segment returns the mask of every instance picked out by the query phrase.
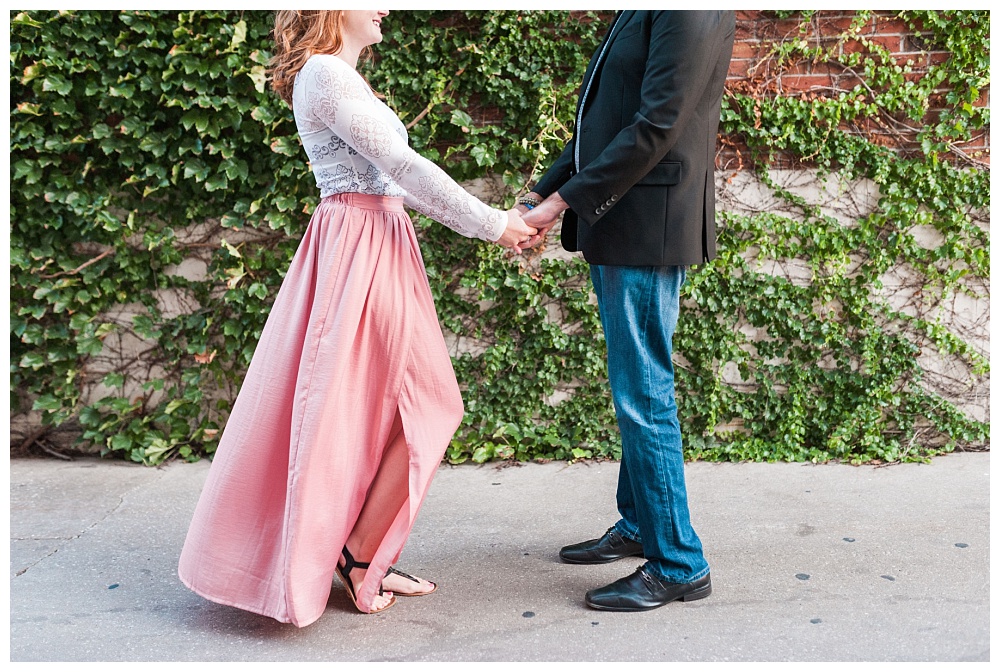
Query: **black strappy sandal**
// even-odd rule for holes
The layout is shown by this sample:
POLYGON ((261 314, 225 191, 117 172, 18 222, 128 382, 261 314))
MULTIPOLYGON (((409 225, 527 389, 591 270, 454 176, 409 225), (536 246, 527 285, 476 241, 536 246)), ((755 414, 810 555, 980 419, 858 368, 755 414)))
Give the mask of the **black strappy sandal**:
MULTIPOLYGON (((394 591, 393 594, 397 596, 410 597, 424 596, 433 593, 437 588, 437 584, 428 580, 432 587, 428 590, 420 592, 404 593, 405 592, 394 591)), ((403 577, 413 582, 418 585, 420 585, 420 579, 399 570, 394 567, 390 566, 386 572, 385 576, 387 577, 392 574, 395 574, 403 577)))
MULTIPOLYGON (((381 612, 395 604, 396 598, 393 596, 385 606, 377 610, 366 612, 360 608, 357 601, 356 592, 349 574, 354 568, 367 569, 370 567, 370 563, 356 562, 345 545, 342 553, 345 561, 344 567, 337 565, 336 571, 348 594, 357 609, 363 613, 368 613, 372 614, 381 612)), ((384 592, 380 584, 379 591, 379 595, 384 595, 384 592)))

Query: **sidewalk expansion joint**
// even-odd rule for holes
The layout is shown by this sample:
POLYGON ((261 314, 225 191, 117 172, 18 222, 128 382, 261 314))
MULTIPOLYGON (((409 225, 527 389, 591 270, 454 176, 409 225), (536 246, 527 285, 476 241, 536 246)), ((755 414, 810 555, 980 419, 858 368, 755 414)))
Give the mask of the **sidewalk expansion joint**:
POLYGON ((21 576, 39 563, 57 553, 59 549, 56 548, 42 557, 36 560, 24 568, 15 572, 15 578, 21 576))

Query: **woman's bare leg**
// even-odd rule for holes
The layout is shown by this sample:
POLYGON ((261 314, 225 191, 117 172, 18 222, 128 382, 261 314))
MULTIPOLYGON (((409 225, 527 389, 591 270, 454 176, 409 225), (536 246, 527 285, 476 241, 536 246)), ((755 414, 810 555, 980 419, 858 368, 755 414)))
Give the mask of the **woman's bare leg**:
MULTIPOLYGON (((409 454, 398 411, 378 469, 358 519, 347 541, 347 547, 356 560, 367 562, 373 557, 395 518, 396 513, 405 505, 409 495, 409 454)), ((421 579, 419 585, 399 575, 391 574, 383 580, 383 589, 392 592, 397 590, 402 594, 409 592, 423 592, 431 589, 434 585, 421 579)), ((350 572, 350 578, 355 586, 360 586, 368 570, 356 568, 350 572)), ((377 610, 385 606, 390 600, 389 596, 376 596, 372 609, 377 610)))

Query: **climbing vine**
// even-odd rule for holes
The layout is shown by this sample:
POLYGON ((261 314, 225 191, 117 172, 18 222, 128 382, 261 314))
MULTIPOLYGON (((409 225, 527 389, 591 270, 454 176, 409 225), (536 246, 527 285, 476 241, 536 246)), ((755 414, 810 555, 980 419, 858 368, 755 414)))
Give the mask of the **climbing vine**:
MULTIPOLYGON (((794 28, 761 40, 753 70, 728 85, 723 111, 720 258, 690 273, 677 338, 678 398, 689 457, 718 460, 903 461, 988 443, 988 418, 976 417, 965 402, 988 387, 988 353, 970 329, 949 321, 949 306, 988 303, 988 154, 969 149, 988 130, 989 16, 986 12, 855 12, 847 26, 823 32, 823 12, 779 13, 773 19, 794 28), (789 186, 778 167, 813 171, 833 192, 873 184, 873 208, 840 213, 789 186), (871 25, 886 16, 906 22, 921 53, 944 56, 908 64, 872 38, 871 25), (785 91, 781 82, 804 69, 838 75, 828 87, 785 91), (749 174, 776 207, 744 208, 732 189, 749 174)), ((285 270, 318 198, 289 110, 265 86, 271 13, 220 11, 26 11, 11 14, 11 415, 30 418, 16 444, 55 451, 49 437, 62 430, 107 454, 147 463, 211 456, 285 270)), ((517 257, 414 216, 441 321, 455 346, 454 362, 466 403, 466 418, 447 453, 448 460, 571 459, 621 455, 604 368, 604 344, 584 262, 544 250, 517 257)), ((570 136, 577 85, 606 24, 600 12, 398 12, 387 17, 384 41, 364 73, 409 128, 412 146, 462 180, 484 178, 489 199, 506 207, 543 172, 570 136)))

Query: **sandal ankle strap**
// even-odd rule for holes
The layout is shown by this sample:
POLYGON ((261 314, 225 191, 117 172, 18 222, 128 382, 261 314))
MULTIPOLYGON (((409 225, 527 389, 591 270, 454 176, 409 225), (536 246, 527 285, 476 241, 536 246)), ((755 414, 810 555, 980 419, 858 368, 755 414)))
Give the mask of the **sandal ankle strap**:
POLYGON ((370 562, 356 562, 352 555, 345 545, 342 552, 345 561, 344 568, 344 572, 348 573, 355 568, 366 569, 370 568, 370 562))

